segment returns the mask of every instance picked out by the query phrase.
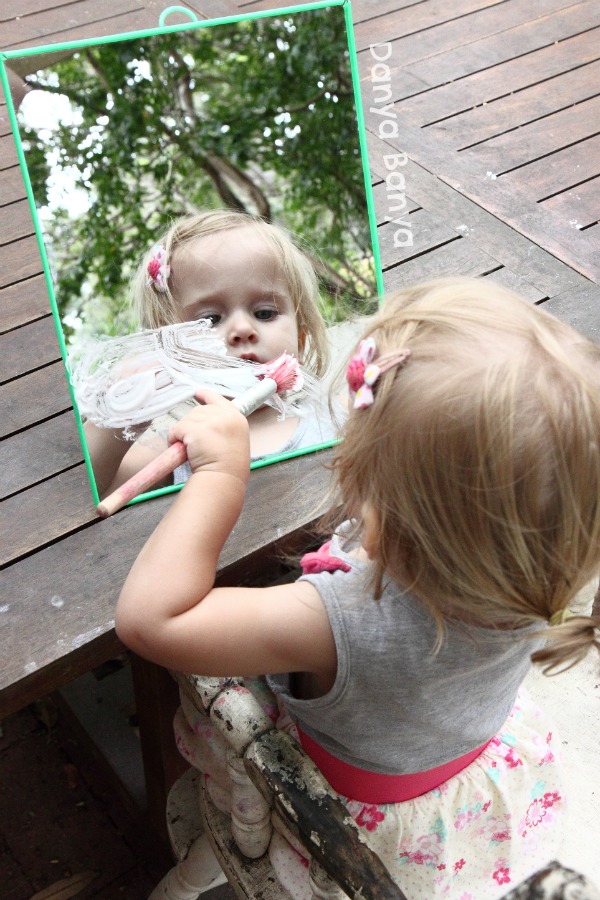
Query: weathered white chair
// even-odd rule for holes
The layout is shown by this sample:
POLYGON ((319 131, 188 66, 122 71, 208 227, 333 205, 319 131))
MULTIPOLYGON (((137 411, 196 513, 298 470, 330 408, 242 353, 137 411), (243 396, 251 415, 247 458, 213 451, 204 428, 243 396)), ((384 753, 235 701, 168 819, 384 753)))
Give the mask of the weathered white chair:
POLYGON ((201 892, 222 883, 221 869, 239 896, 269 900, 288 896, 276 879, 266 854, 271 837, 274 819, 278 819, 309 852, 311 861, 309 869, 313 896, 322 900, 356 896, 407 900, 377 856, 368 847, 351 817, 311 760, 288 735, 278 730, 240 679, 227 680, 177 675, 180 691, 200 712, 209 715, 230 746, 228 768, 232 784, 232 818, 216 809, 206 791, 201 774, 191 770, 178 781, 169 794, 166 824, 178 863, 152 893, 150 900, 193 900, 201 892))
MULTIPOLYGON (((207 793, 202 775, 191 768, 173 787, 168 798, 167 823, 172 846, 178 862, 155 889, 148 900, 194 900, 200 893, 228 881, 239 897, 261 900, 280 900, 289 896, 277 880, 266 855, 274 823, 301 843, 310 856, 309 875, 313 900, 341 900, 347 896, 367 900, 409 900, 395 883, 377 855, 369 849, 352 818, 311 760, 286 733, 278 731, 240 679, 221 679, 176 675, 181 695, 202 714, 209 715, 229 745, 228 769, 232 785, 232 807, 231 818, 217 810, 207 793)), ((600 900, 600 893, 583 877, 554 862, 505 895, 507 900, 600 900)))

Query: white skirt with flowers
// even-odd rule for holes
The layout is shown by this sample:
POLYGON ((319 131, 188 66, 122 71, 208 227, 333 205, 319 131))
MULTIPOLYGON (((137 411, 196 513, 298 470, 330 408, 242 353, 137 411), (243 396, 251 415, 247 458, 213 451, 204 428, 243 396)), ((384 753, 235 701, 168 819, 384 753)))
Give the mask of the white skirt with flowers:
MULTIPOLYGON (((557 739, 523 689, 507 721, 480 756, 466 768, 435 789, 412 800, 389 804, 369 804, 352 800, 344 801, 372 848, 376 851, 402 890, 411 898, 461 900, 496 900, 556 856, 564 826, 565 802, 557 749, 557 739)), ((217 807, 226 812, 230 806, 224 738, 192 706, 183 705, 176 715, 174 725, 178 749, 191 764, 206 774, 208 790, 217 807)), ((308 881, 308 864, 303 851, 291 838, 275 831, 268 853, 277 876, 294 900, 309 900, 311 894, 308 881)), ((295 727, 263 680, 247 680, 246 684, 278 726, 295 736, 295 727)))

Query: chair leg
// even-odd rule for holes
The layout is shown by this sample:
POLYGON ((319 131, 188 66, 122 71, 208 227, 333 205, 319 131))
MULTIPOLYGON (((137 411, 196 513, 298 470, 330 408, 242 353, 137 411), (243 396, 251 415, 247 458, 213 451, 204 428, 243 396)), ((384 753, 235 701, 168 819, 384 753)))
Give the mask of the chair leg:
POLYGON ((311 859, 309 866, 309 881, 312 892, 312 900, 341 900, 348 897, 343 890, 325 871, 314 859, 311 859))
POLYGON ((250 859, 259 859, 268 848, 272 831, 270 806, 251 780, 245 770, 243 759, 230 750, 228 758, 228 770, 232 788, 231 817, 231 828, 234 839, 241 852, 250 859))
POLYGON ((227 879, 222 870, 211 848, 206 834, 201 833, 191 846, 186 857, 170 870, 153 891, 148 900, 195 900, 202 893, 219 885, 227 883, 227 879))

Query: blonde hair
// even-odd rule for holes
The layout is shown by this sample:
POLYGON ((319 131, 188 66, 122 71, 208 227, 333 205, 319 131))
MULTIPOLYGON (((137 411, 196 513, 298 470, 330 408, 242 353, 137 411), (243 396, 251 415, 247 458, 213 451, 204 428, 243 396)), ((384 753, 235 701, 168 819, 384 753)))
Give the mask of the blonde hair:
MULTIPOLYGON (((156 242, 166 250, 167 258, 171 262, 178 247, 195 239, 236 228, 254 226, 262 235, 279 262, 288 285, 294 306, 299 334, 308 340, 303 363, 308 370, 319 376, 326 372, 328 361, 328 345, 325 324, 320 311, 318 280, 310 260, 284 228, 248 214, 232 210, 212 210, 177 220, 156 242)), ((164 292, 159 291, 148 281, 147 266, 153 255, 153 247, 145 255, 132 282, 132 304, 141 328, 156 328, 181 322, 178 303, 171 290, 173 269, 164 292)))
MULTIPOLYGON (((375 386, 375 402, 367 409, 351 411, 333 462, 345 512, 362 529, 365 507, 374 514, 378 527, 377 547, 372 555, 374 595, 379 596, 386 576, 416 594, 437 622, 439 646, 446 621, 513 629, 549 618, 567 605, 600 569, 600 348, 565 324, 507 290, 481 279, 449 278, 420 285, 391 295, 366 332, 376 340, 377 356, 404 348, 411 349, 407 363, 384 373, 375 386)), ((595 631, 600 619, 578 616, 542 632, 551 644, 531 656, 549 669, 578 662, 592 645, 600 649, 595 631)))

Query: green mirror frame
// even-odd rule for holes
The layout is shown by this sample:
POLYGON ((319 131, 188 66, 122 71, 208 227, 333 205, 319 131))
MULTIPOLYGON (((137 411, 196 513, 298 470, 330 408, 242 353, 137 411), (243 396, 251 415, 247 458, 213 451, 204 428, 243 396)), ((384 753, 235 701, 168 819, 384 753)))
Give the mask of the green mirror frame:
MULTIPOLYGON (((339 8, 344 19, 355 116, 357 148, 360 156, 364 186, 365 214, 368 218, 376 293, 380 298, 384 292, 367 149, 350 0, 319 0, 315 2, 270 10, 253 12, 207 20, 198 20, 194 12, 183 6, 170 6, 163 11, 156 28, 90 39, 44 45, 13 51, 0 52, 0 74, 7 102, 7 108, 36 234, 51 311, 54 321, 93 497, 96 505, 99 500, 93 468, 76 399, 69 376, 68 363, 69 350, 60 313, 44 230, 38 214, 35 186, 28 167, 26 150, 17 113, 12 97, 8 71, 13 61, 31 57, 70 53, 89 48, 129 41, 152 38, 159 35, 186 34, 195 31, 277 17, 286 19, 301 14, 309 14, 313 11, 339 8), (187 24, 166 25, 167 17, 176 12, 188 16, 190 20, 187 24)), ((272 455, 252 463, 251 468, 257 468, 330 447, 334 442, 328 442, 272 455)), ((141 494, 129 503, 135 503, 179 490, 182 485, 170 485, 141 494)))

